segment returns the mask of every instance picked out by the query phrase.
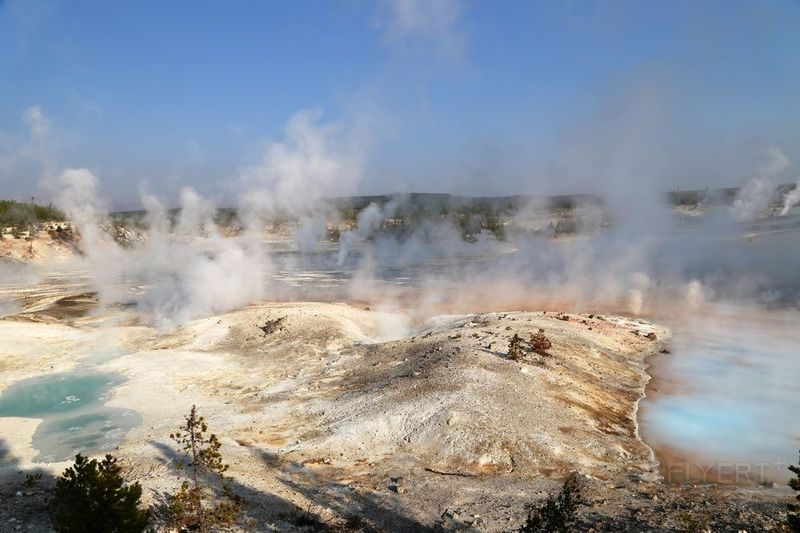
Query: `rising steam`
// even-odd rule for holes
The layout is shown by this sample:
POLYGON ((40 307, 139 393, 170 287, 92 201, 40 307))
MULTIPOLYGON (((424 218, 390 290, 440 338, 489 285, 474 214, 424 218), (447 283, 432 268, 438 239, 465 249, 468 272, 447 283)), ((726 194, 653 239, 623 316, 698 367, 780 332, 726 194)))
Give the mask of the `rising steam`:
POLYGON ((775 193, 776 183, 772 180, 791 166, 791 162, 781 147, 768 147, 765 151, 765 159, 759 173, 748 181, 740 191, 733 205, 733 211, 738 218, 746 220, 762 215, 771 202, 775 193))
POLYGON ((794 206, 800 202, 800 179, 799 179, 792 190, 786 194, 783 205, 781 210, 780 215, 783 216, 787 215, 790 209, 794 206))

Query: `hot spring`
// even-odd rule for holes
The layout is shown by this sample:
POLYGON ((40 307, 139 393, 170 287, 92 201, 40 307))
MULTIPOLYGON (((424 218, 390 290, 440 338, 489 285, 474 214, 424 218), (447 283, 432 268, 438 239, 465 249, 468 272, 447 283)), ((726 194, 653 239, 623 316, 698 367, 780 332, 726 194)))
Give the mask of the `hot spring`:
POLYGON ((24 380, 13 384, 0 395, 0 417, 21 417, 43 419, 33 436, 33 445, 39 453, 34 460, 38 462, 58 462, 71 459, 78 453, 91 454, 109 451, 121 443, 126 433, 140 422, 140 416, 130 410, 104 406, 111 389, 123 381, 117 375, 76 372, 56 374, 24 380))
POLYGON ((644 440, 659 452, 662 473, 667 481, 731 481, 741 483, 772 481, 783 482, 790 477, 786 466, 795 462, 800 444, 800 431, 793 419, 800 408, 797 379, 800 374, 800 313, 794 310, 771 310, 755 306, 713 304, 701 313, 695 313, 669 324, 673 329, 671 353, 654 356, 649 371, 654 378, 640 407, 640 425, 644 440))

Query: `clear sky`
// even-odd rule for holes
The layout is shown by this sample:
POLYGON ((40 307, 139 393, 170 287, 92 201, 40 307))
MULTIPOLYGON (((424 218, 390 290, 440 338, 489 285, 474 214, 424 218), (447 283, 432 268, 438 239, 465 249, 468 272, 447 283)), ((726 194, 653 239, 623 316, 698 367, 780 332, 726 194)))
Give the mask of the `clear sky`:
POLYGON ((658 1, 410 0, 174 1, 0 0, 0 197, 42 194, 42 176, 64 167, 87 167, 101 177, 105 194, 120 206, 135 204, 140 182, 169 198, 187 183, 205 194, 221 196, 276 143, 286 143, 286 126, 297 112, 311 111, 313 127, 323 131, 327 150, 358 155, 357 175, 342 192, 454 192, 468 195, 599 191, 609 184, 645 179, 664 189, 736 185, 758 170, 763 149, 778 146, 792 162, 800 160, 800 2, 793 0, 658 1))

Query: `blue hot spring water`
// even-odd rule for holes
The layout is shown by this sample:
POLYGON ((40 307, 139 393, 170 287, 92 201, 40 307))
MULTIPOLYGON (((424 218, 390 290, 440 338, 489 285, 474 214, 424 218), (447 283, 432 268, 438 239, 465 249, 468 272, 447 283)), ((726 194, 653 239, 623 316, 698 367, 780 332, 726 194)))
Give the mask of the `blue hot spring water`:
POLYGON ((140 416, 133 411, 104 405, 112 388, 122 382, 120 377, 110 374, 88 373, 78 371, 32 378, 14 384, 0 394, 0 417, 16 417, 39 418, 43 420, 33 435, 33 445, 40 453, 34 460, 40 462, 56 462, 72 459, 76 453, 92 454, 113 450, 122 440, 127 432, 140 422, 140 416))
MULTIPOLYGON (((710 313, 698 314, 673 326, 672 354, 657 356, 654 386, 664 387, 642 402, 640 421, 645 439, 656 447, 665 446, 678 456, 700 467, 699 473, 717 470, 743 478, 737 480, 758 482, 771 479, 782 483, 789 478, 788 464, 796 464, 800 447, 800 428, 795 421, 800 408, 800 313, 794 310, 744 309, 731 306, 715 305, 710 313)), ((671 465, 680 473, 680 465, 671 465)))

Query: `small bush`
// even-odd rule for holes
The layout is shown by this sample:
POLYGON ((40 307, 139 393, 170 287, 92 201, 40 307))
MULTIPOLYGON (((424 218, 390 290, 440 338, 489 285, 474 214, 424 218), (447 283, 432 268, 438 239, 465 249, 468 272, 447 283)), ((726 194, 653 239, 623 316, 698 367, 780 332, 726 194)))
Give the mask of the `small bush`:
POLYGON ((30 473, 26 475, 24 483, 24 487, 33 487, 37 485, 39 481, 43 478, 42 473, 30 473))
POLYGON ((693 512, 682 512, 678 517, 678 523, 679 531, 686 533, 702 533, 710 531, 710 525, 712 518, 708 513, 698 512, 691 513, 693 512))
POLYGON ((493 213, 484 214, 484 217, 481 223, 481 228, 489 231, 499 240, 505 240, 505 227, 501 219, 493 213))
POLYGON ((326 237, 328 241, 335 242, 339 242, 341 235, 341 230, 337 227, 333 227, 326 230, 326 237))
POLYGON ((544 335, 544 330, 540 328, 537 333, 533 334, 529 341, 530 350, 541 355, 547 355, 547 351, 552 347, 552 344, 548 338, 544 335))
POLYGON ((51 506, 54 530, 61 533, 136 533, 144 531, 149 519, 149 510, 139 508, 142 490, 138 482, 126 487, 116 459, 110 455, 106 455, 104 461, 90 460, 78 453, 74 466, 68 468, 61 477, 57 479, 51 506))
POLYGON ((513 360, 517 360, 521 359, 524 355, 523 344, 523 340, 519 335, 515 333, 510 342, 508 350, 508 357, 513 360))
POLYGON ((519 528, 520 533, 567 533, 574 531, 577 521, 577 508, 582 502, 580 487, 580 479, 574 474, 567 479, 558 495, 551 495, 541 504, 531 509, 525 523, 519 528))
POLYGON ((306 531, 319 532, 329 531, 329 527, 321 517, 320 513, 310 506, 304 510, 298 507, 294 509, 289 513, 282 516, 283 519, 297 527, 306 531))
MULTIPOLYGON (((800 532, 800 503, 789 504, 789 512, 787 516, 789 528, 795 533, 800 532)), ((800 491, 800 462, 797 466, 793 465, 789 465, 789 470, 797 476, 789 481, 789 486, 795 491, 800 491)), ((797 502, 800 502, 800 493, 794 497, 797 502)))

